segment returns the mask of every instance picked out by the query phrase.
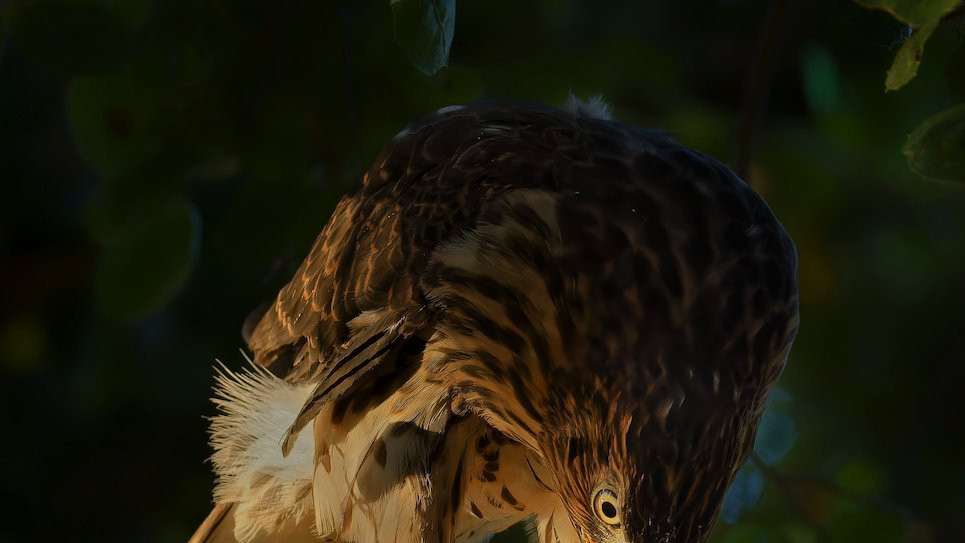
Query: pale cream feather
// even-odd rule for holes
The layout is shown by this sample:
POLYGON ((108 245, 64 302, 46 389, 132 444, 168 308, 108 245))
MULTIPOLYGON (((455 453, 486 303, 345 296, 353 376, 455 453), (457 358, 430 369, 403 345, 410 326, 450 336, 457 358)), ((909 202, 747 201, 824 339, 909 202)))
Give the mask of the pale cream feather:
POLYGON ((424 541, 425 515, 431 497, 442 489, 432 487, 433 470, 447 478, 460 458, 468 466, 466 495, 453 520, 452 536, 457 543, 480 543, 516 523, 532 518, 541 542, 579 543, 556 492, 535 479, 533 470, 545 481, 553 480, 547 469, 532 457, 527 465, 527 447, 510 443, 501 448, 500 483, 485 484, 470 474, 481 467, 471 443, 488 425, 479 422, 470 432, 445 432, 451 415, 447 391, 439 386, 427 384, 425 369, 418 371, 404 387, 348 425, 331 424, 333 405, 327 406, 315 421, 314 432, 301 432, 289 457, 282 456, 280 442, 314 386, 291 384, 258 367, 233 372, 221 366, 217 372, 214 400, 222 413, 211 420, 213 459, 218 480, 215 494, 217 502, 234 502, 234 535, 240 542, 251 543, 301 531, 303 537, 350 543, 416 543, 424 541), (432 448, 439 445, 464 452, 444 457, 447 465, 428 464, 432 448), (525 509, 513 508, 502 501, 500 491, 505 482, 525 509), (381 461, 377 460, 374 435, 386 446, 381 461), (470 502, 483 511, 482 519, 472 512, 470 502), (406 425, 406 431, 392 431, 400 425, 406 425))
POLYGON ((221 413, 211 419, 210 433, 217 484, 213 495, 218 503, 235 502, 235 535, 240 542, 253 542, 258 536, 274 534, 290 523, 312 516, 311 485, 314 468, 314 446, 309 432, 302 432, 297 438, 291 453, 287 458, 282 455, 280 444, 290 424, 312 391, 312 385, 294 385, 274 376, 266 370, 251 363, 251 368, 234 373, 222 365, 217 369, 214 401, 221 413))

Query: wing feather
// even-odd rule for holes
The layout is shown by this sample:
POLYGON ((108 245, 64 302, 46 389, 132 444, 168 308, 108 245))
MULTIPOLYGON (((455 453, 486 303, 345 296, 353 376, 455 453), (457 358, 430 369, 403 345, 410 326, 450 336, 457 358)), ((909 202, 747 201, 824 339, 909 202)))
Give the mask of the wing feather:
POLYGON ((602 120, 575 116, 554 108, 527 103, 497 102, 447 108, 416 123, 395 138, 367 172, 358 191, 342 199, 290 283, 285 286, 250 334, 248 341, 255 361, 291 381, 319 383, 318 393, 297 423, 301 424, 325 402, 348 392, 356 382, 393 355, 394 348, 414 333, 427 338, 436 318, 424 295, 421 283, 430 255, 440 243, 474 227, 491 202, 516 189, 541 189, 553 192, 579 190, 607 190, 610 181, 625 181, 635 155, 674 145, 661 134, 602 120))
POLYGON ((327 403, 338 399, 353 390, 354 386, 358 383, 386 357, 392 355, 403 346, 405 340, 410 334, 406 332, 405 324, 406 318, 386 309, 380 312, 366 312, 349 323, 349 328, 354 328, 358 330, 340 350, 340 355, 333 358, 332 362, 325 367, 325 372, 307 401, 300 411, 284 439, 282 451, 287 456, 299 431, 318 414, 327 403))

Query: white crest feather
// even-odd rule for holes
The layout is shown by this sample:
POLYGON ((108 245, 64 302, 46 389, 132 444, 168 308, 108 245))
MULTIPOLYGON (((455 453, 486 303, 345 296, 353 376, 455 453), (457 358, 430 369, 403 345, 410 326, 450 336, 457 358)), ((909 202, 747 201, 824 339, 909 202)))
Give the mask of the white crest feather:
POLYGON ((603 94, 597 94, 584 100, 576 97, 574 94, 570 93, 565 108, 565 110, 574 115, 580 117, 598 118, 604 120, 611 120, 611 107, 603 98, 603 94))
POLYGON ((235 535, 241 542, 251 542, 259 533, 269 534, 314 515, 311 496, 312 480, 314 473, 314 444, 310 432, 301 432, 287 458, 282 455, 281 443, 288 429, 313 390, 313 385, 296 385, 280 379, 261 367, 251 364, 251 368, 234 373, 222 365, 216 368, 216 382, 213 400, 221 413, 211 419, 210 432, 217 483, 214 493, 216 502, 235 502, 235 535))

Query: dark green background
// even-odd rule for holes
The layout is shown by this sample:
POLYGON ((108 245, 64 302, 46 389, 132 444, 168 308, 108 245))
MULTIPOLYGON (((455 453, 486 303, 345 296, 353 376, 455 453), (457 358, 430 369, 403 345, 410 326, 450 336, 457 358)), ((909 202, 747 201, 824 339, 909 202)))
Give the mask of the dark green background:
MULTIPOLYGON (((184 541, 208 511, 212 482, 205 431, 214 358, 236 368, 242 364, 240 326, 248 311, 273 296, 294 270, 341 194, 351 188, 378 151, 408 120, 439 107, 482 97, 513 97, 560 104, 568 95, 605 94, 618 119, 674 132, 680 141, 734 164, 741 97, 755 58, 767 3, 762 0, 617 2, 461 0, 449 66, 431 78, 418 72, 395 42, 388 0, 286 2, 238 1, 67 0, 0 3, 0 280, 0 394, 2 406, 0 541, 184 541)), ((842 1, 792 2, 749 178, 786 225, 798 245, 803 325, 757 450, 775 468, 745 470, 717 533, 717 542, 963 541, 965 513, 965 186, 925 181, 910 173, 899 151, 907 134, 924 118, 956 103, 945 74, 965 69, 958 20, 943 24, 929 43, 918 77, 898 93, 883 93, 883 82, 900 28, 842 1)))

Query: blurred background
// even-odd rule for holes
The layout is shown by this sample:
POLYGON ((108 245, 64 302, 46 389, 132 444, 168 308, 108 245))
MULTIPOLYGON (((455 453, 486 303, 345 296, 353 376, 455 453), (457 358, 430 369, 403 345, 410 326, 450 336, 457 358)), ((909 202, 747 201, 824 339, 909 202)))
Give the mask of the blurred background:
MULTIPOLYGON (((0 541, 184 542, 210 509, 212 481, 205 430, 215 358, 235 369, 242 364, 240 327, 246 315, 288 280, 341 195, 352 188, 378 152, 409 120, 446 105, 487 97, 513 97, 561 105, 569 95, 604 94, 619 120, 672 131, 681 142, 738 165, 748 76, 756 72, 770 3, 763 0, 691 1, 459 0, 448 66, 428 77, 396 42, 389 1, 8 0, 0 3, 0 386, 4 429, 0 449, 0 541)), ((965 542, 965 184, 925 180, 911 172, 900 150, 907 136, 923 119, 962 100, 954 81, 965 72, 961 17, 940 24, 928 44, 917 78, 900 91, 884 93, 884 74, 908 28, 847 1, 790 2, 776 41, 767 46, 774 68, 766 109, 761 107, 747 177, 791 232, 800 253, 802 328, 757 443, 757 459, 740 473, 715 534, 715 542, 965 542)))

